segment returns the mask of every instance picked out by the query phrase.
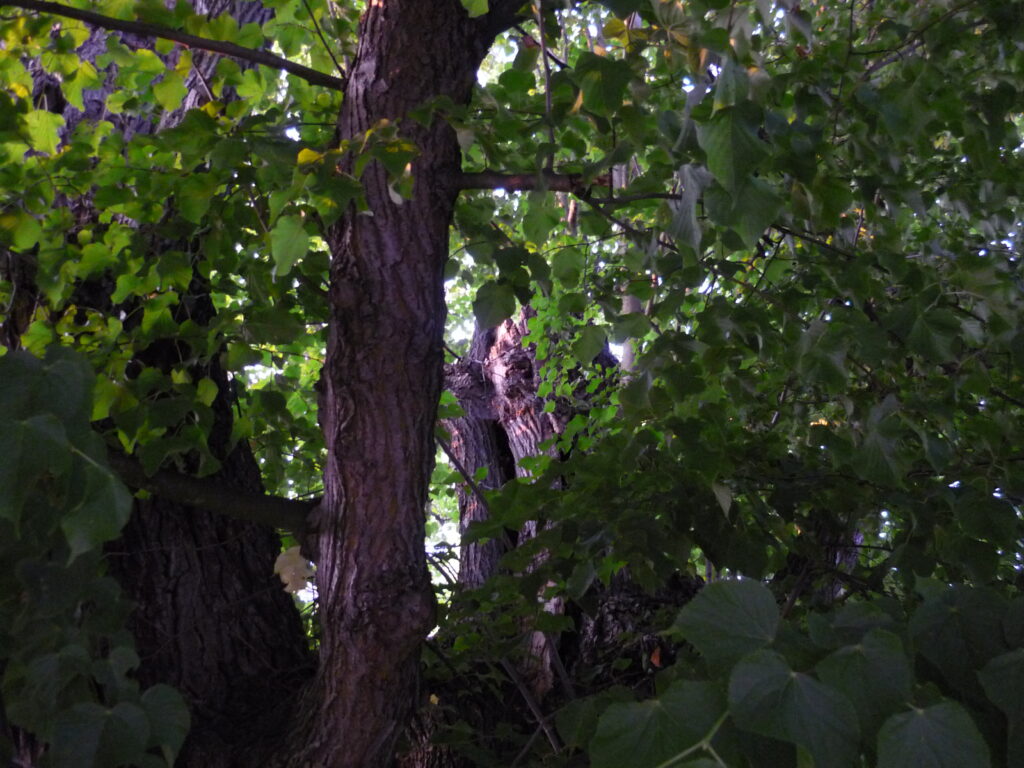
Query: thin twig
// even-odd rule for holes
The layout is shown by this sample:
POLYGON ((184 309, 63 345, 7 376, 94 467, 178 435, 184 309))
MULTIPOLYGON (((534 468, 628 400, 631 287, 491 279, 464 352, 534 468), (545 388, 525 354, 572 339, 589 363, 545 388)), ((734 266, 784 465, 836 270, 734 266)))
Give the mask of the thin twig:
POLYGON ((550 651, 551 655, 552 663, 561 682, 564 692, 569 700, 574 700, 576 697, 576 692, 570 676, 567 671, 557 649, 553 634, 545 631, 543 635, 550 651))
POLYGON ((448 442, 439 436, 435 438, 445 454, 470 488, 473 493, 489 516, 490 514, 489 506, 486 498, 481 490, 460 460, 456 457, 451 447, 448 442))
POLYGON ((346 76, 343 68, 337 60, 330 46, 325 38, 312 10, 306 0, 302 0, 304 6, 311 20, 317 34, 340 76, 343 80, 346 76))
POLYGON ((1024 401, 1010 395, 1004 391, 996 387, 991 387, 990 390, 993 395, 1003 400, 1019 407, 1024 408, 1024 401))
POLYGON ((637 193, 633 195, 602 198, 591 197, 589 202, 600 204, 622 204, 647 200, 678 200, 683 199, 681 195, 676 193, 666 192, 664 193, 637 193))
POLYGON ((553 173, 555 148, 555 133, 552 119, 553 105, 551 89, 551 72, 545 35, 543 16, 543 10, 539 2, 534 5, 540 40, 545 83, 545 118, 550 146, 545 165, 545 171, 553 173))
MULTIPOLYGON (((865 80, 880 69, 885 67, 913 51, 924 43, 923 36, 929 29, 971 6, 976 4, 979 0, 965 0, 959 4, 954 6, 944 13, 933 19, 907 37, 903 44, 890 55, 876 62, 867 68, 860 79, 865 80)), ((867 55, 871 52, 859 52, 859 55, 867 55)))
POLYGON ((560 741, 557 735, 551 728, 547 718, 544 714, 536 700, 524 683, 512 664, 502 657, 500 664, 519 691, 531 712, 544 732, 555 752, 560 752, 562 748, 560 741))
POLYGON ((783 234, 792 236, 819 246, 832 252, 847 258, 852 258, 853 254, 835 246, 808 233, 801 232, 779 224, 773 224, 772 228, 783 234))
POLYGON ((537 738, 542 732, 542 727, 538 726, 533 732, 530 737, 510 765, 510 768, 516 768, 520 762, 529 752, 537 738))
MULTIPOLYGON (((546 57, 556 64, 562 69, 567 69, 568 65, 565 60, 560 58, 550 51, 546 51, 546 57)), ((521 25, 515 25, 513 28, 521 34, 524 38, 532 40, 532 35, 525 31, 521 25)))

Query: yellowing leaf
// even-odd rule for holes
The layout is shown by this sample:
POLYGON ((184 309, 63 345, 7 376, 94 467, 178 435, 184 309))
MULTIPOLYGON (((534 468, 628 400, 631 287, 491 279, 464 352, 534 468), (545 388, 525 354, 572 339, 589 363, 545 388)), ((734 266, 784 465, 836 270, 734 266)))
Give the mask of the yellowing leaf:
POLYGON ((4 233, 4 239, 11 243, 15 249, 26 250, 32 247, 39 241, 42 231, 40 223, 32 216, 22 211, 15 211, 0 216, 0 232, 4 233))
POLYGON ((297 158, 297 163, 300 165, 305 165, 318 162, 324 158, 324 154, 308 148, 304 148, 299 151, 297 158))

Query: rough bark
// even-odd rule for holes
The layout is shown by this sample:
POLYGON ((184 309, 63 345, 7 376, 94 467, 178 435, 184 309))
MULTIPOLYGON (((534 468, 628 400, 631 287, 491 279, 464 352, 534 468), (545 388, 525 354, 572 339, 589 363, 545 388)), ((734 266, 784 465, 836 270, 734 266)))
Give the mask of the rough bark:
MULTIPOLYGON (((486 476, 476 484, 479 489, 487 490, 498 489, 515 476, 515 462, 506 432, 499 421, 495 405, 496 391, 491 375, 491 356, 497 329, 482 329, 477 327, 465 358, 445 368, 445 385, 456 397, 464 412, 464 416, 446 421, 445 426, 450 433, 452 453, 470 477, 475 477, 479 469, 486 468, 486 476)), ((508 543, 497 537, 488 540, 464 543, 460 551, 459 586, 463 589, 475 589, 497 572, 498 562, 508 543)), ((465 538, 472 523, 488 519, 489 511, 484 500, 465 483, 458 493, 460 534, 465 538)))
POLYGON ((339 122, 339 137, 356 140, 384 119, 398 124, 401 134, 414 142, 420 152, 411 166, 415 184, 412 200, 394 201, 384 169, 372 162, 362 175, 368 213, 348 212, 331 234, 331 326, 321 388, 320 419, 328 449, 324 497, 317 520, 319 561, 318 582, 322 630, 320 670, 308 693, 294 739, 289 765, 382 766, 389 764, 395 744, 417 699, 418 650, 433 621, 434 607, 424 554, 424 515, 434 452, 433 433, 442 375, 443 269, 461 159, 453 130, 439 118, 426 127, 405 118, 409 111, 439 96, 467 102, 479 65, 498 29, 502 3, 493 3, 490 15, 471 21, 458 0, 372 2, 360 23, 359 47, 351 69, 339 122))
MULTIPOLYGON (((518 319, 505 321, 495 329, 484 366, 485 374, 493 394, 491 405, 501 433, 507 442, 517 477, 525 478, 531 475, 521 463, 523 459, 544 455, 556 460, 560 457, 551 439, 563 430, 566 414, 562 412, 546 413, 543 402, 537 395, 539 384, 539 364, 531 347, 523 342, 528 333, 528 321, 535 314, 531 308, 524 307, 518 319)), ((557 646, 555 639, 542 632, 533 631, 528 633, 519 672, 534 698, 541 701, 554 686, 556 676, 557 646)), ((529 520, 517 534, 517 543, 536 536, 544 521, 529 520)), ((563 599, 555 598, 545 602, 545 611, 561 614, 565 608, 563 599)))

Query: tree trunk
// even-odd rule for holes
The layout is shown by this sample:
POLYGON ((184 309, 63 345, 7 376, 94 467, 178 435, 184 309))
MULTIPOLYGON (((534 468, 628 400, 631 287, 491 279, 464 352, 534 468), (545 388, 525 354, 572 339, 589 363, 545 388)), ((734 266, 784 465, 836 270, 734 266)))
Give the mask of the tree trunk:
POLYGON ((401 135, 415 143, 419 153, 411 167, 415 183, 412 200, 394 201, 385 169, 373 161, 362 176, 369 213, 348 211, 331 234, 331 325, 321 387, 320 419, 328 449, 324 498, 317 516, 318 582, 322 623, 321 666, 305 702, 288 765, 347 766, 386 766, 417 698, 418 651, 434 620, 433 596, 425 563, 424 529, 428 484, 434 458, 434 427, 441 384, 444 318, 443 267, 448 255, 448 233, 461 166, 455 133, 439 116, 428 127, 404 118, 410 111, 441 95, 461 104, 468 100, 479 66, 500 25, 495 22, 502 3, 493 3, 489 16, 471 21, 458 0, 372 2, 360 23, 359 47, 351 70, 339 122, 340 138, 357 141, 383 120, 398 124, 401 135))
MULTIPOLYGON (((486 468, 486 476, 474 483, 481 490, 497 490, 515 476, 516 469, 507 434, 499 421, 495 405, 495 386, 490 373, 492 351, 497 330, 477 328, 465 357, 456 363, 445 367, 445 385, 455 395, 464 412, 463 416, 445 421, 444 427, 450 432, 453 457, 470 478, 475 478, 479 469, 486 468)), ((497 572, 498 562, 508 545, 498 537, 485 541, 464 542, 460 548, 458 583, 461 589, 475 589, 497 572)), ((458 497, 460 533, 464 540, 471 524, 488 519, 489 515, 485 500, 465 483, 459 489, 458 497)))
MULTIPOLYGON (((549 601, 545 610, 570 613, 576 629, 558 638, 539 632, 528 632, 516 667, 500 692, 458 675, 433 681, 432 692, 438 694, 440 706, 425 706, 418 715, 410 735, 411 747, 402 760, 402 768, 467 768, 481 763, 456 747, 433 742, 435 737, 453 738, 445 723, 469 724, 476 736, 470 749, 477 755, 493 749, 494 760, 513 759, 524 748, 491 736, 495 723, 518 724, 527 734, 544 732, 531 708, 538 707, 546 720, 571 697, 593 693, 618 683, 649 694, 653 691, 653 674, 674 661, 675 647, 660 634, 662 613, 684 604, 700 589, 700 580, 677 576, 652 595, 637 586, 625 571, 618 573, 607 588, 596 586, 588 597, 589 612, 560 599, 549 601), (524 684, 532 700, 529 705, 515 683, 524 684)), ((562 431, 573 413, 560 403, 550 412, 538 394, 540 364, 530 344, 523 344, 532 312, 527 306, 518 318, 486 330, 477 328, 465 357, 446 368, 445 384, 456 396, 466 415, 445 423, 452 435, 451 448, 460 470, 472 478, 482 466, 488 469, 487 478, 473 483, 482 488, 497 488, 515 477, 530 477, 518 461, 544 454, 559 459, 556 447, 541 445, 562 431)), ((473 590, 498 572, 498 561, 507 549, 533 537, 545 521, 534 520, 502 539, 465 543, 460 553, 459 590, 473 590)), ((487 508, 467 481, 459 490, 460 527, 463 533, 472 523, 487 518, 487 508)), ((539 755, 552 748, 550 737, 533 739, 533 749, 539 755)), ((601 364, 614 367, 615 359, 607 351, 601 354, 601 364)), ((493 670, 481 676, 494 681, 493 670)))

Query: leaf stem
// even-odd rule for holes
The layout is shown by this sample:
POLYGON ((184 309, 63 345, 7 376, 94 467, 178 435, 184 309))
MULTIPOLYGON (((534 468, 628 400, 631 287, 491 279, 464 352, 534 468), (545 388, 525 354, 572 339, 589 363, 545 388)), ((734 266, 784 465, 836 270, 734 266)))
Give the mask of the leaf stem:
POLYGON ((727 709, 712 726, 708 732, 702 739, 681 752, 658 765, 657 768, 669 768, 697 751, 705 751, 709 753, 722 768, 727 768, 727 765, 713 748, 711 742, 724 722, 727 718, 729 714, 727 709))

